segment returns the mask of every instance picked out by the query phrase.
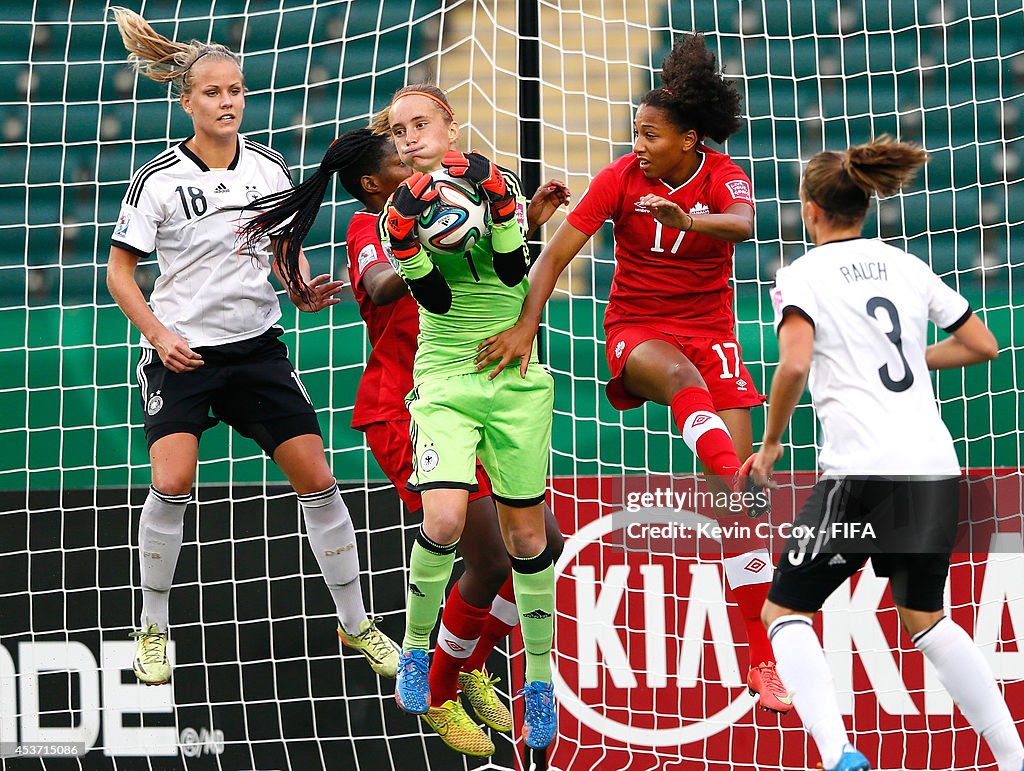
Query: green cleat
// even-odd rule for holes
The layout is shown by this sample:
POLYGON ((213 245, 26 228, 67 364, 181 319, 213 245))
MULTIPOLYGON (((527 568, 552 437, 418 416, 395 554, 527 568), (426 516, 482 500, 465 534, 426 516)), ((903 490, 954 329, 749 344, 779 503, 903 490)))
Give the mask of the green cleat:
POLYGON ((448 700, 438 707, 431 707, 421 717, 440 737, 446 745, 463 754, 476 757, 488 757, 495 752, 494 744, 478 725, 467 714, 459 701, 448 700))
POLYGON ((496 692, 494 686, 499 682, 499 678, 490 675, 485 671, 476 670, 469 672, 460 672, 458 676, 458 684, 479 719, 486 725, 494 730, 507 733, 511 732, 513 725, 512 717, 509 711, 496 692))
POLYGON ((378 675, 394 679, 397 674, 400 650, 394 642, 376 627, 381 620, 382 616, 360 622, 360 631, 354 635, 347 634, 339 624, 337 632, 339 637, 344 645, 361 653, 366 659, 372 668, 378 675))
POLYGON ((137 640, 135 656, 133 663, 133 670, 139 681, 149 686, 156 685, 161 685, 169 682, 171 675, 171 668, 166 655, 166 648, 168 640, 167 631, 161 632, 156 624, 150 624, 145 630, 132 632, 129 636, 137 640))

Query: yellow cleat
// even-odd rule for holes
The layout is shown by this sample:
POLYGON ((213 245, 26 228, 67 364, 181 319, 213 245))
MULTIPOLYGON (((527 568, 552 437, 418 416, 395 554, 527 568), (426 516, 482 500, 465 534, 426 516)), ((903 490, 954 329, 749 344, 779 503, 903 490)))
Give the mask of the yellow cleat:
POLYGON ((499 681, 498 677, 489 675, 486 671, 475 670, 470 672, 460 672, 458 676, 458 683, 478 718, 491 729, 502 732, 511 733, 513 726, 513 721, 510 712, 501 700, 494 687, 499 681))
POLYGON ((476 757, 487 757, 495 752, 494 744, 478 725, 467 714, 458 700, 448 700, 438 707, 431 707, 421 717, 440 737, 449 747, 463 754, 476 757))
POLYGON ((166 650, 168 635, 166 631, 161 632, 156 624, 151 624, 143 630, 132 632, 129 636, 136 639, 136 649, 133 665, 134 672, 139 681, 147 685, 161 685, 167 683, 171 676, 171 668, 167 659, 166 650))
POLYGON ((381 620, 381 616, 361 621, 359 633, 353 635, 347 634, 339 624, 337 631, 339 637, 344 645, 361 653, 366 659, 372 668, 378 675, 394 679, 397 674, 400 650, 394 642, 376 627, 381 620))

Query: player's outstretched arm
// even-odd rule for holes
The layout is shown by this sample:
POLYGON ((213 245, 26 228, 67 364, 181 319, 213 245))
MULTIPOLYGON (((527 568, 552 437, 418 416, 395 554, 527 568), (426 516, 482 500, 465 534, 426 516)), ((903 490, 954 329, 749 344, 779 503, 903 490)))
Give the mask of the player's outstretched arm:
POLYGON ((393 303, 408 293, 408 287, 403 279, 389 264, 381 263, 369 266, 363 274, 360 283, 374 305, 379 307, 393 303))
POLYGON ((996 359, 999 352, 999 346, 993 334, 977 316, 973 314, 949 337, 928 347, 925 353, 928 370, 934 370, 964 367, 996 359))
POLYGON ((416 229, 416 220, 437 196, 430 175, 420 172, 415 172, 398 186, 384 215, 392 253, 395 258, 397 270, 409 286, 410 291, 419 304, 429 312, 443 314, 450 310, 453 298, 450 287, 438 268, 432 263, 419 242, 416 229))
POLYGON ((805 387, 813 354, 814 328, 808 320, 798 313, 787 313, 779 328, 778 334, 780 359, 772 378, 768 412, 761 446, 751 467, 751 477, 757 485, 772 487, 771 474, 773 466, 783 454, 781 440, 805 387))
MULTIPOLYGON (((278 279, 287 290, 291 301, 301 312, 317 312, 341 301, 335 296, 342 290, 343 282, 331 280, 329 274, 322 274, 310 279, 310 266, 304 254, 300 249, 297 265, 300 284, 286 280, 280 260, 274 259, 273 270, 278 279), (304 291, 300 290, 299 286, 304 287, 304 291)), ((274 245, 274 253, 279 254, 278 248, 286 248, 285 244, 277 241, 274 245)))
POLYGON ((531 239, 537 229, 547 222, 558 208, 569 203, 571 198, 570 188, 561 180, 551 179, 537 189, 527 206, 527 239, 531 239))
POLYGON ((488 338, 478 346, 477 369, 481 370, 497 361, 497 365, 488 378, 493 379, 511 362, 520 360, 520 375, 525 378, 532 349, 545 304, 552 292, 559 276, 590 237, 565 220, 559 227, 538 258, 529 275, 530 287, 517 324, 510 329, 488 338))

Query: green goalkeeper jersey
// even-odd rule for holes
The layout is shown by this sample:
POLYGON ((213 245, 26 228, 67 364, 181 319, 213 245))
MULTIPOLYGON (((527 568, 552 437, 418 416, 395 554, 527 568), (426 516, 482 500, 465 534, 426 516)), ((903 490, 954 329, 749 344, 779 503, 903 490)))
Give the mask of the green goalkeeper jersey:
MULTIPOLYGON (((444 314, 435 314, 419 307, 420 328, 413 375, 415 384, 476 372, 477 346, 488 337, 510 328, 517 322, 529 287, 528 279, 524 278, 517 286, 509 287, 500 280, 494 270, 491 237, 488 233, 468 252, 461 255, 442 255, 427 251, 427 256, 438 268, 451 288, 453 300, 450 310, 444 314)), ((517 222, 525 237, 526 226, 525 201, 519 179, 510 170, 500 169, 507 183, 515 194, 517 205, 517 222)), ((395 269, 404 277, 401 263, 391 254, 384 213, 377 223, 381 241, 395 269)), ((530 361, 537 361, 535 348, 530 361)), ((390 201, 384 207, 385 214, 390 201)))

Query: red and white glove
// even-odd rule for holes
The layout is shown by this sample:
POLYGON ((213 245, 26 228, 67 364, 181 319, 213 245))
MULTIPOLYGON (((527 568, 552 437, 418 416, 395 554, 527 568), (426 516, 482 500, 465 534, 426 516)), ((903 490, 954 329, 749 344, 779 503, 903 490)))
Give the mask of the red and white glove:
POLYGON ((477 152, 464 153, 452 150, 447 152, 443 157, 441 163, 452 177, 465 179, 482 190, 490 202, 492 222, 500 226, 515 218, 516 202, 501 173, 495 164, 477 152))
POLYGON ((431 175, 421 172, 416 172, 401 183, 395 191, 387 211, 386 222, 392 251, 396 258, 401 261, 417 255, 421 247, 416 230, 416 220, 431 204, 437 196, 437 192, 433 188, 433 181, 431 175))

